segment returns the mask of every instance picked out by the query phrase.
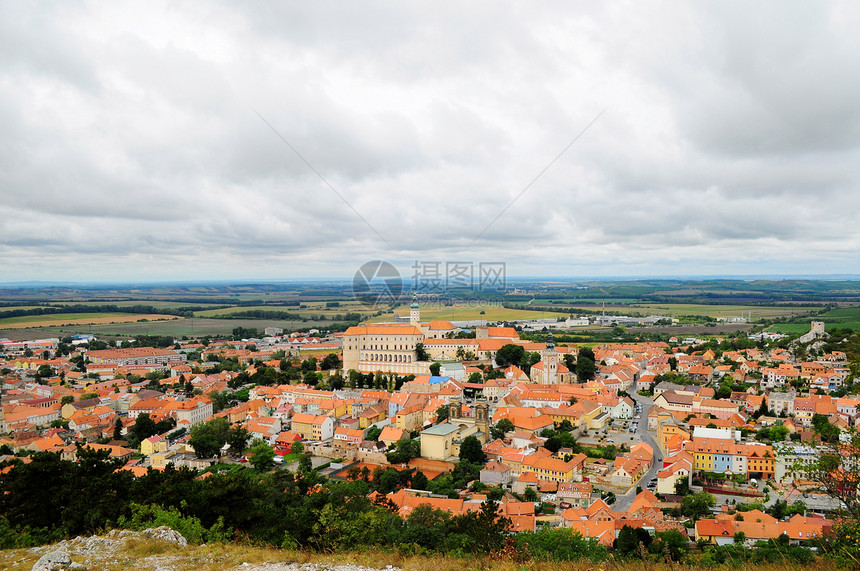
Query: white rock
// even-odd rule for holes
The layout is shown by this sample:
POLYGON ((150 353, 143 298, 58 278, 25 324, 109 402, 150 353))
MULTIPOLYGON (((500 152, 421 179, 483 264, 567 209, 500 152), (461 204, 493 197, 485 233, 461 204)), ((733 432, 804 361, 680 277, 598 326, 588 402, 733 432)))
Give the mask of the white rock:
POLYGON ((67 551, 61 550, 57 550, 44 555, 32 566, 32 571, 55 571, 67 569, 72 563, 70 555, 67 551))

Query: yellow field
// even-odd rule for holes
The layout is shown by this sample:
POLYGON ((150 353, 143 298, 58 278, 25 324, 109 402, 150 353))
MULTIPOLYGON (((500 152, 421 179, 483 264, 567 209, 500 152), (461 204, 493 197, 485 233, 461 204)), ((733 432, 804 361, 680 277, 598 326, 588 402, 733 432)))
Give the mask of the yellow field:
POLYGON ((148 321, 159 321, 183 319, 176 316, 160 314, 92 314, 61 314, 30 316, 25 316, 0 320, 0 329, 9 329, 51 327, 62 325, 99 325, 121 323, 136 322, 144 319, 148 321))

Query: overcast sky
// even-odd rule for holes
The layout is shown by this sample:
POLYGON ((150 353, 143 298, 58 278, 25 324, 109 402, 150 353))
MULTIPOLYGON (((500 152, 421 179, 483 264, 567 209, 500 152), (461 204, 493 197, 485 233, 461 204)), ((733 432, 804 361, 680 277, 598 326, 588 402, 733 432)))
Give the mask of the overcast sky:
POLYGON ((388 259, 407 272, 412 261, 506 262, 508 276, 860 274, 860 2, 520 2, 326 3, 162 2, 0 2, 0 282, 31 280, 107 281, 350 277, 364 260, 388 259), (578 135, 582 135, 527 190, 528 186, 578 135))

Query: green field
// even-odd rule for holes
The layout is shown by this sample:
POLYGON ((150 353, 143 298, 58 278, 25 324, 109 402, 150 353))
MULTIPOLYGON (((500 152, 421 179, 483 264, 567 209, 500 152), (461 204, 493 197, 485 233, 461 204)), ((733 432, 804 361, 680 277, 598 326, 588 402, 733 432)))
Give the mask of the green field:
POLYGON ((784 334, 801 334, 809 331, 810 327, 809 322, 813 320, 825 322, 825 329, 844 328, 860 331, 860 307, 845 307, 834 309, 810 318, 804 318, 802 322, 775 324, 767 329, 784 334))
MULTIPOLYGON (((531 311, 527 310, 511 309, 493 305, 484 305, 477 304, 473 305, 433 306, 421 307, 421 321, 437 320, 460 321, 480 320, 499 321, 525 319, 568 317, 569 312, 531 311)), ((371 320, 373 322, 392 321, 395 313, 403 316, 409 316, 410 305, 402 305, 393 312, 384 314, 371 320)))
POLYGON ((661 304, 638 304, 629 306, 630 309, 643 313, 664 314, 672 316, 689 315, 701 315, 713 317, 751 316, 753 321, 760 319, 767 319, 804 314, 820 310, 821 308, 811 306, 805 307, 767 306, 735 305, 680 304, 661 304))
POLYGON ((269 305, 235 306, 227 308, 203 310, 195 312, 195 317, 212 317, 247 311, 279 311, 293 313, 304 317, 324 315, 326 318, 347 313, 360 313, 365 316, 376 312, 359 302, 351 301, 342 301, 338 307, 326 307, 326 302, 313 301, 311 302, 303 302, 301 306, 289 305, 269 305))
POLYGON ((781 323, 770 326, 765 330, 788 335, 803 334, 809 331, 810 327, 809 323, 781 323))

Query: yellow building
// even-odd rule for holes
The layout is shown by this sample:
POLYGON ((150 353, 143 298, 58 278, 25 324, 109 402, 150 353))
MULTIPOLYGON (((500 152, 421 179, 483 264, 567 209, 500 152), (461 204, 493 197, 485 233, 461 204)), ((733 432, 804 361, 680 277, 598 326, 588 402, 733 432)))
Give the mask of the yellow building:
POLYGON ((359 416, 359 426, 361 429, 365 429, 379 422, 381 422, 387 418, 387 406, 380 404, 368 406, 359 416))
POLYGON ((661 423, 659 427, 659 432, 658 436, 660 448, 664 453, 667 452, 667 444, 670 438, 676 434, 687 440, 691 439, 690 432, 678 426, 671 423, 661 423))
POLYGON ((145 439, 141 442, 140 449, 142 455, 149 456, 157 452, 165 452, 168 448, 168 441, 160 436, 156 435, 145 439))
POLYGON ((421 429, 424 421, 423 407, 420 405, 414 405, 403 409, 396 413, 394 417, 394 427, 409 432, 421 429))
POLYGON ((304 440, 319 441, 327 440, 334 437, 334 418, 324 415, 316 415, 304 413, 294 415, 292 421, 290 431, 300 435, 304 440))
POLYGON ((445 460, 454 455, 453 452, 453 443, 458 438, 460 431, 460 427, 449 423, 443 423, 426 429, 420 433, 421 457, 434 460, 445 460))
POLYGON ((420 375, 429 373, 429 362, 417 360, 416 346, 424 341, 424 333, 414 325, 384 324, 386 325, 363 325, 350 327, 344 334, 343 343, 344 369, 367 373, 390 372, 403 375, 408 374, 420 375))

